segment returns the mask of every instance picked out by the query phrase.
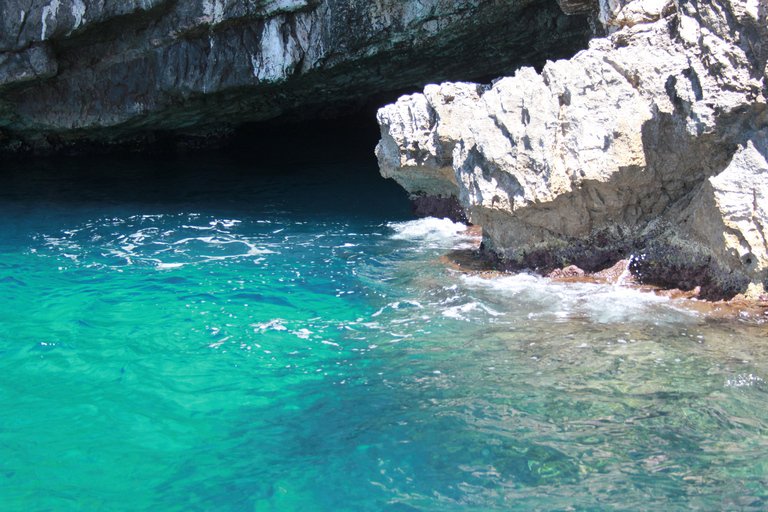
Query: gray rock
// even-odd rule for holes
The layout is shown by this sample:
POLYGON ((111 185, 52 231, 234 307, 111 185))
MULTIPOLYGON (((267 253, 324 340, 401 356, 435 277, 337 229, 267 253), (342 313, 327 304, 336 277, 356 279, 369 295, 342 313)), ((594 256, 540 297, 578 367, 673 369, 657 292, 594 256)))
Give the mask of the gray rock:
POLYGON ((174 2, 159 0, 118 0, 111 2, 88 0, 0 0, 0 133, 0 150, 43 151, 64 148, 77 141, 119 142, 161 131, 204 135, 224 131, 243 122, 261 121, 285 114, 310 117, 332 107, 336 111, 363 103, 374 94, 456 77, 473 77, 510 72, 521 64, 543 63, 546 58, 570 55, 585 45, 586 18, 565 16, 553 0, 289 0, 189 0, 174 2))
POLYGON ((595 0, 558 0, 558 4, 565 13, 570 15, 577 14, 590 14, 597 9, 595 0))
POLYGON ((44 43, 30 47, 18 52, 0 54, 0 90, 5 86, 12 85, 19 85, 29 82, 47 79, 55 75, 58 69, 54 53, 49 44, 44 43))
POLYGON ((730 2, 679 2, 679 11, 665 4, 636 0, 614 8, 617 31, 608 38, 591 40, 590 47, 568 60, 548 62, 540 74, 528 67, 500 80, 478 98, 458 102, 455 116, 451 106, 434 102, 435 90, 451 94, 460 84, 432 86, 421 95, 410 96, 407 105, 419 105, 418 122, 410 130, 401 101, 378 112, 383 135, 378 158, 384 175, 396 177, 410 193, 454 194, 447 171, 447 148, 453 145, 452 164, 459 200, 473 221, 484 227, 484 246, 510 267, 575 265, 590 270, 635 252, 646 256, 634 269, 644 271, 646 280, 687 287, 702 286, 709 297, 760 290, 766 280, 766 209, 763 191, 762 136, 755 133, 768 123, 764 86, 768 30, 764 10, 750 4, 736 9, 730 2), (679 281, 667 271, 678 267, 679 281), (444 135, 440 145, 434 143, 439 133, 444 135), (438 168, 440 179, 431 180, 438 168))

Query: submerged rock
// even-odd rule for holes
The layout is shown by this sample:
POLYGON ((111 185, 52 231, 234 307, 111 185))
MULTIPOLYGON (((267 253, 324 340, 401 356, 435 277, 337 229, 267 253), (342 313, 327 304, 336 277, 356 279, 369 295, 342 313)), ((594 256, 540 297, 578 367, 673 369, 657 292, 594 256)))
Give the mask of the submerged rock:
POLYGON ((383 137, 377 151, 383 176, 393 177, 410 192, 456 197, 473 222, 484 227, 484 248, 496 257, 500 267, 554 269, 573 264, 588 271, 597 271, 633 254, 632 271, 643 280, 685 289, 701 288, 702 297, 717 298, 762 291, 768 276, 765 131, 759 131, 768 124, 765 77, 768 40, 765 4, 685 1, 672 5, 642 0, 614 4, 600 0, 600 17, 612 35, 591 40, 589 48, 566 60, 548 62, 540 73, 526 67, 486 88, 475 84, 455 83, 428 86, 422 95, 412 95, 378 111, 383 137), (616 16, 605 15, 609 6, 616 16))
POLYGON ((84 141, 107 144, 134 141, 147 144, 167 133, 204 137, 223 135, 240 123, 266 120, 284 114, 302 118, 332 116, 361 104, 377 93, 420 87, 431 81, 511 72, 521 64, 542 64, 546 59, 570 55, 585 45, 586 19, 566 17, 552 0, 249 0, 118 0, 110 2, 91 0, 1 0, 0 13, 0 152, 42 152, 65 148, 84 141))

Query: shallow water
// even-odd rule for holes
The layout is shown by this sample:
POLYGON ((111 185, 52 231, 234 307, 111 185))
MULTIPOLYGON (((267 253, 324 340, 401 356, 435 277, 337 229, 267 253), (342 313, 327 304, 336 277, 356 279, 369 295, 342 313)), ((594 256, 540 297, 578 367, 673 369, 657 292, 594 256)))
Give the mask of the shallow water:
POLYGON ((0 381, 0 509, 5 510, 437 511, 536 510, 765 510, 768 506, 767 328, 753 321, 711 319, 679 302, 612 285, 554 283, 528 274, 492 279, 456 274, 437 261, 447 250, 467 244, 460 225, 433 219, 409 220, 405 198, 397 187, 378 178, 372 161, 238 161, 210 156, 178 160, 78 161, 7 171, 0 179, 0 381))

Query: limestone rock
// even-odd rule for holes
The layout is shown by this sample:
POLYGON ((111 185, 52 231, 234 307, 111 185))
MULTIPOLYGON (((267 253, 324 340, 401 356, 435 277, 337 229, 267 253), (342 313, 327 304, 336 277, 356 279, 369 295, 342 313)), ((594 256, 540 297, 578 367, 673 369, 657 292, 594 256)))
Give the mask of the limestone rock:
POLYGON ((768 184, 768 130, 760 131, 743 147, 738 150, 729 164, 722 172, 705 180, 697 191, 689 206, 677 218, 678 233, 687 235, 712 250, 713 256, 723 266, 744 274, 750 283, 749 294, 756 296, 764 292, 764 284, 768 278, 768 184))
MULTIPOLYGON (((434 91, 453 91, 459 84, 444 84, 409 98, 410 104, 419 104, 425 123, 419 133, 429 140, 417 158, 407 158, 409 145, 417 142, 415 134, 399 126, 400 139, 390 138, 388 155, 399 155, 402 168, 406 163, 410 183, 427 192, 431 184, 419 182, 420 169, 433 169, 435 160, 447 167, 446 148, 453 146, 452 163, 460 201, 472 221, 484 227, 484 248, 494 253, 506 268, 561 267, 572 263, 591 272, 635 253, 633 270, 647 280, 690 289, 700 285, 703 295, 712 298, 743 292, 749 284, 757 290, 766 280, 765 210, 764 137, 756 132, 768 123, 764 85, 768 32, 761 9, 738 9, 730 2, 679 1, 679 12, 665 4, 634 1, 617 7, 617 27, 622 27, 607 38, 591 40, 590 47, 567 60, 546 63, 541 73, 524 67, 469 101, 460 102, 455 115, 451 105, 433 101, 434 91), (434 136, 447 133, 438 149, 434 136)), ((379 112, 384 141, 389 135, 389 120, 405 121, 400 102, 379 112)), ((442 172, 442 183, 452 181, 442 172)))
POLYGON ((381 128, 382 138, 376 149, 376 153, 382 175, 387 178, 393 178, 413 196, 423 195, 447 198, 459 196, 459 190, 452 164, 452 154, 455 143, 460 137, 463 124, 471 117, 482 92, 482 87, 476 84, 464 83, 448 83, 441 86, 432 84, 425 87, 424 93, 401 97, 396 104, 384 107, 376 115, 381 128))
POLYGON ((675 11, 677 7, 673 0, 599 0, 600 8, 598 18, 601 23, 607 28, 609 33, 613 33, 621 27, 654 22, 670 14, 675 11))
POLYGON ((585 45, 586 18, 564 16, 554 0, 217 0, 113 0, 0 0, 0 147, 0 151, 43 151, 61 149, 82 140, 109 143, 151 137, 154 132, 209 134, 227 130, 241 123, 270 119, 285 113, 299 117, 329 116, 364 103, 369 97, 383 92, 419 87, 431 81, 509 73, 521 64, 543 63, 547 58, 571 55, 585 45))
POLYGON ((57 71, 57 63, 52 49, 47 43, 42 45, 32 46, 16 53, 12 53, 0 54, 0 89, 5 85, 14 84, 18 84, 48 78, 55 75, 57 71))
POLYGON ((53 40, 83 32, 92 27, 113 18, 135 14, 139 12, 152 10, 170 2, 166 0, 124 0, 113 2, 86 0, 30 0, 26 1, 2 0, 0 4, 0 28, 0 52, 9 52, 18 51, 40 42, 53 40))
POLYGON ((558 0, 558 5, 560 6, 564 13, 571 15, 576 14, 591 14, 595 9, 595 0, 558 0))

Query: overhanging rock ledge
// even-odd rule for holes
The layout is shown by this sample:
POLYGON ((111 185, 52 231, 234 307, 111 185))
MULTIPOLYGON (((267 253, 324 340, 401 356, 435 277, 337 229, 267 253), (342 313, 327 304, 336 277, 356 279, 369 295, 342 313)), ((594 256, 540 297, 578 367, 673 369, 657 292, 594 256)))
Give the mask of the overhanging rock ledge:
POLYGON ((140 149, 164 134, 205 139, 225 134, 242 123, 263 121, 283 115, 306 118, 335 116, 360 105, 379 93, 418 88, 431 81, 465 79, 513 72, 520 65, 543 65, 546 59, 570 56, 587 44, 588 18, 566 16, 552 0, 115 0, 0 0, 0 155, 36 155, 91 145, 135 144, 140 149))

